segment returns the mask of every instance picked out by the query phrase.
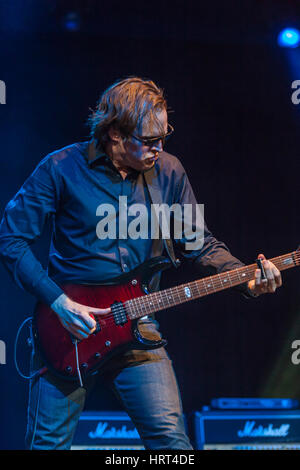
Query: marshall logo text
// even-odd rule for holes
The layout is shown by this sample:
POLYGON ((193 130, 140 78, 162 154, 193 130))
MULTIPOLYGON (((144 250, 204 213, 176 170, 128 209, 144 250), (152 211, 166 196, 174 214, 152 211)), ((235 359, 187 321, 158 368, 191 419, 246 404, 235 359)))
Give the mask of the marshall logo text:
POLYGON ((88 435, 92 439, 98 438, 105 439, 140 439, 138 432, 135 428, 130 430, 129 431, 125 425, 118 429, 114 427, 109 428, 108 422, 99 422, 95 431, 90 431, 88 435))
POLYGON ((282 424, 277 428, 270 424, 266 427, 260 425, 255 428, 256 421, 246 421, 245 425, 243 430, 239 430, 237 433, 240 438, 249 437, 285 437, 288 435, 290 426, 289 424, 282 424))

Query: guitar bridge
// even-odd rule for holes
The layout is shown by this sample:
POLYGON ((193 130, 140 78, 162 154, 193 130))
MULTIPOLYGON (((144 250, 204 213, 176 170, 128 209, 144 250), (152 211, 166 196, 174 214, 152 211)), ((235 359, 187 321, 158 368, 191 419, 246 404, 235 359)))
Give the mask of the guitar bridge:
POLYGON ((128 322, 127 318, 127 315, 124 306, 122 302, 114 302, 111 306, 111 310, 113 314, 115 323, 117 325, 123 325, 128 322))

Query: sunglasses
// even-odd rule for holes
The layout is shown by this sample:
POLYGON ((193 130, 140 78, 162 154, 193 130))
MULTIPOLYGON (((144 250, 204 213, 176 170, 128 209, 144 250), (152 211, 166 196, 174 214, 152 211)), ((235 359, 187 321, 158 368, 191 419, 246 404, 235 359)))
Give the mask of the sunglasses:
POLYGON ((154 137, 148 136, 137 136, 133 134, 130 136, 142 143, 146 146, 152 147, 159 144, 160 141, 162 141, 162 145, 166 144, 165 143, 172 134, 174 132, 174 128, 169 124, 168 125, 168 132, 162 135, 158 136, 152 136, 154 137))

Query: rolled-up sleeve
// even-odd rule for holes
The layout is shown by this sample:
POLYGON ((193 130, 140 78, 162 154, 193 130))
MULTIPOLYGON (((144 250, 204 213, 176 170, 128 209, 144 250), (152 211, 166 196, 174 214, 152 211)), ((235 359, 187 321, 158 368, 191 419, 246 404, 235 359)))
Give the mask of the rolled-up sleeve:
POLYGON ((11 201, 6 206, 0 226, 0 259, 15 281, 19 286, 50 306, 63 292, 60 287, 48 276, 47 272, 31 251, 31 244, 39 238, 49 217, 56 212, 59 201, 59 176, 56 171, 55 164, 49 155, 42 160, 11 201))

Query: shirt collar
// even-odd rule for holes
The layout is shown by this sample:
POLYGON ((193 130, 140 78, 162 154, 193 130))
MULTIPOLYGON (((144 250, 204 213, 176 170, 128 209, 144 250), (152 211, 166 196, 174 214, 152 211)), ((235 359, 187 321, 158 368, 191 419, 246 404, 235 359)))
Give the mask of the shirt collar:
MULTIPOLYGON (((118 171, 113 164, 110 157, 107 154, 103 149, 102 147, 96 147, 94 138, 87 143, 87 148, 86 152, 87 162, 90 168, 93 168, 97 166, 105 163, 109 165, 115 172, 119 172, 118 171)), ((130 179, 136 179, 139 174, 140 173, 136 170, 132 169, 128 175, 129 180, 130 179)))
POLYGON ((89 167, 91 168, 98 165, 102 163, 106 160, 107 161, 111 159, 109 157, 102 148, 96 147, 94 138, 88 142, 87 149, 87 159, 89 167))

